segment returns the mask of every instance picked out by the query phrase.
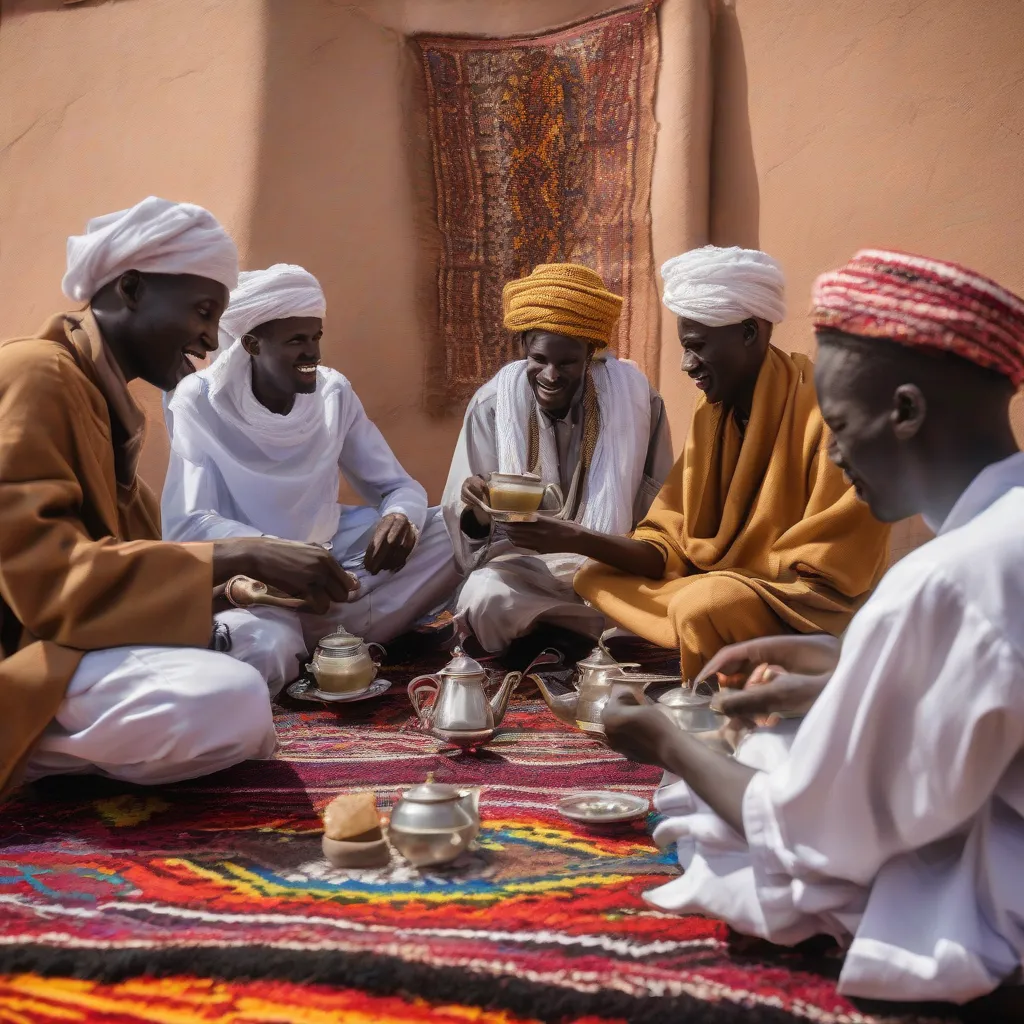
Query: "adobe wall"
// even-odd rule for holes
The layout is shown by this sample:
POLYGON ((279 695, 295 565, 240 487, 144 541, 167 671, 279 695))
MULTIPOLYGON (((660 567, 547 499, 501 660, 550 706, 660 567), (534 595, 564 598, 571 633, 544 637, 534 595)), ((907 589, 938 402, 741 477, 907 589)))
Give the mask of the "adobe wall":
MULTIPOLYGON (((245 249, 247 244, 256 160, 265 28, 261 0, 137 0, 65 6, 57 0, 2 0, 0 7, 0 320, 0 337, 30 334, 55 312, 73 307, 60 291, 67 235, 81 231, 89 217, 129 206, 151 194, 187 199, 213 209, 245 249)), ((167 444, 158 392, 146 385, 132 385, 151 418, 141 472, 159 490, 166 466, 167 444)))
MULTIPOLYGON (((1024 4, 1015 0, 845 0, 738 0, 719 4, 714 46, 715 83, 711 235, 715 243, 760 246, 782 262, 788 277, 790 316, 775 338, 784 347, 812 352, 813 340, 806 319, 811 284, 817 273, 843 263, 856 249, 867 246, 893 247, 961 262, 1024 294, 1024 4)), ((896 554, 928 535, 922 528, 901 526, 893 538, 896 554)), ((1019 405, 1014 426, 1024 427, 1019 405)))
MULTIPOLYGON (((537 31, 619 6, 606 0, 370 0, 342 5, 325 0, 96 0, 66 7, 57 0, 1 0, 0 94, 15 100, 0 104, 0 281, 4 335, 28 331, 65 302, 59 292, 65 235, 91 215, 124 206, 151 192, 190 199, 213 208, 238 238, 246 267, 281 260, 304 262, 325 281, 330 309, 325 357, 347 373, 403 462, 438 497, 459 421, 430 419, 419 406, 426 340, 416 314, 417 246, 415 207, 423 184, 409 164, 408 32, 507 34, 537 31)), ((704 240, 762 246, 783 262, 789 279, 791 315, 776 336, 782 346, 810 352, 813 342, 804 317, 812 277, 867 244, 895 246, 962 261, 1022 292, 1021 249, 1024 185, 1024 5, 1015 0, 867 0, 708 0, 717 18, 709 57, 706 0, 666 0, 662 12, 662 62, 656 111, 660 126, 651 203, 656 260, 704 240), (707 84, 713 73, 713 125, 707 84)), ((678 373, 673 324, 665 314, 660 385, 671 410, 675 448, 681 447, 694 392, 678 373)), ((157 399, 145 394, 154 419, 143 472, 158 487, 167 455, 157 399)), ((896 545, 902 551, 922 534, 902 527, 896 545)))

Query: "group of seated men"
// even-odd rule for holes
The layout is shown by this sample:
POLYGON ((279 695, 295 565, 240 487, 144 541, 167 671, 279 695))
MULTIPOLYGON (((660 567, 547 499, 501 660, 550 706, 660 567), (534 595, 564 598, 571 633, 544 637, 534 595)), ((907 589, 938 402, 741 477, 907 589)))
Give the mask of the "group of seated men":
POLYGON ((677 315, 683 369, 701 390, 683 455, 673 467, 663 401, 636 367, 608 352, 621 302, 588 267, 546 264, 504 288, 504 325, 520 339, 523 358, 503 367, 470 401, 440 509, 397 460, 343 375, 319 363, 326 302, 318 281, 290 264, 240 274, 234 242, 207 210, 154 198, 96 220, 69 241, 64 293, 84 307, 0 348, 0 787, 62 773, 93 772, 148 785, 189 778, 274 753, 271 697, 293 678, 318 637, 338 628, 385 642, 448 606, 460 637, 492 655, 541 627, 590 644, 611 622, 679 654, 684 678, 741 680, 716 698, 741 737, 728 753, 679 730, 656 708, 620 696, 604 716, 609 744, 628 756, 664 767, 657 841, 676 844, 685 874, 648 896, 660 908, 719 916, 740 929, 787 945, 824 932, 848 946, 840 987, 855 996, 968 1000, 1016 977, 1024 954, 1024 887, 1012 880, 1024 858, 1024 462, 1009 426, 1009 401, 1024 378, 1024 302, 992 281, 952 264, 868 249, 814 285, 818 364, 770 345, 785 308, 782 271, 766 253, 706 246, 664 265, 664 303, 677 315), (488 473, 531 473, 560 488, 562 507, 532 523, 496 525, 484 508, 488 473), (137 472, 146 419, 126 385, 138 378, 164 390, 171 452, 161 511, 137 472), (921 512, 939 536, 885 574, 889 523, 921 512), (340 473, 366 504, 339 504, 340 473))

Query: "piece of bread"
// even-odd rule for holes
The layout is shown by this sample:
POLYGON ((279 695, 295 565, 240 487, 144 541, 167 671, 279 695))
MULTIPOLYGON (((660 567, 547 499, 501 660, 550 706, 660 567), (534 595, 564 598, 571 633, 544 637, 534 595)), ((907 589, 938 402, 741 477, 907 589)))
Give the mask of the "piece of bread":
POLYGON ((375 796, 371 791, 340 795, 330 802, 325 809, 323 816, 326 836, 331 840, 362 841, 380 840, 382 836, 380 818, 376 805, 375 796))

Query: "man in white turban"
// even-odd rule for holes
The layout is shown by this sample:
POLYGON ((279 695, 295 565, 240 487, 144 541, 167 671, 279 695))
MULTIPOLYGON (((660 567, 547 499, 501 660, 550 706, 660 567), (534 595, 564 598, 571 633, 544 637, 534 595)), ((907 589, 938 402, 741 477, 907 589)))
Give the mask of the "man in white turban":
POLYGON ((576 591, 612 619, 656 644, 679 650, 683 678, 691 678, 724 645, 775 633, 840 633, 879 580, 886 567, 888 528, 877 522, 827 455, 830 439, 815 399, 812 363, 800 354, 787 355, 770 344, 773 327, 785 314, 783 273, 776 261, 762 251, 706 246, 670 260, 662 267, 665 303, 677 316, 683 368, 700 390, 685 449, 647 516, 631 536, 608 541, 574 580, 576 591))
MULTIPOLYGON (((242 274, 220 323, 223 350, 210 367, 184 380, 168 403, 171 457, 162 500, 164 535, 178 541, 271 536, 328 546, 336 560, 358 581, 358 591, 323 615, 277 609, 259 609, 260 619, 292 622, 294 653, 301 653, 339 626, 367 640, 385 642, 410 628, 422 616, 447 600, 458 583, 449 537, 438 509, 428 509, 425 489, 408 475, 366 413, 347 378, 320 363, 325 299, 318 280, 302 267, 282 264, 242 274), (339 472, 367 503, 360 506, 339 505, 339 472)), ((249 628, 241 622, 234 639, 243 644, 249 628)))
POLYGON ((257 668, 212 650, 225 639, 213 621, 217 598, 234 577, 250 576, 295 599, 321 594, 342 601, 353 584, 323 548, 265 539, 233 538, 189 545, 162 541, 157 504, 136 471, 145 420, 126 384, 136 378, 163 389, 173 388, 216 344, 217 324, 238 276, 235 244, 211 214, 199 207, 150 197, 135 207, 90 222, 84 235, 69 239, 65 294, 88 304, 81 311, 54 316, 37 334, 0 345, 0 762, 0 791, 9 791, 21 778, 91 771, 138 783, 159 783, 194 777, 273 752, 275 737, 266 680, 257 668))

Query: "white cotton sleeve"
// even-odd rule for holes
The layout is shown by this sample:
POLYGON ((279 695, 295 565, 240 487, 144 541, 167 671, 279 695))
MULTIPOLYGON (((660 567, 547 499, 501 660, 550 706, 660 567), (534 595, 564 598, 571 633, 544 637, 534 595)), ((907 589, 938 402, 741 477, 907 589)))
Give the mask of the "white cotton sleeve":
POLYGON ((347 397, 351 405, 349 421, 339 459, 339 468, 346 479, 364 500, 376 507, 381 517, 391 514, 403 514, 418 532, 422 530, 426 518, 428 502, 425 489, 407 473, 393 453, 380 431, 366 414, 358 398, 353 392, 347 397))
POLYGON ((769 937, 783 932, 804 915, 825 922, 831 914, 851 909, 852 894, 871 886, 882 867, 899 855, 919 850, 964 828, 990 800, 1006 770, 1024 747, 1024 665, 1018 652, 959 587, 934 567, 894 568, 849 628, 836 672, 802 724, 785 765, 753 778, 744 797, 743 816, 757 891, 769 937))
POLYGON ((235 537, 260 537, 261 531, 243 522, 223 516, 214 509, 224 508, 224 488, 214 467, 208 464, 197 465, 185 459, 172 448, 161 500, 162 535, 165 540, 180 542, 193 541, 209 541, 235 537))

